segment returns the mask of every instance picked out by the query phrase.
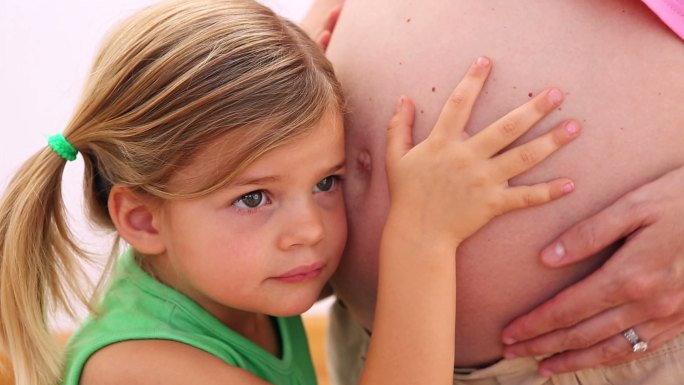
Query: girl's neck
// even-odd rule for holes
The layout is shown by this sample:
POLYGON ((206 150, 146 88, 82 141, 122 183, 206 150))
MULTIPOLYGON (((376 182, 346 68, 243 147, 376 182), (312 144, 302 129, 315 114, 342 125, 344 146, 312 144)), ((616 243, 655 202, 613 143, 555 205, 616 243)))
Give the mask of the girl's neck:
MULTIPOLYGON (((224 308, 221 313, 205 307, 205 310, 214 316, 222 323, 232 330, 253 342, 276 357, 281 357, 282 350, 279 330, 276 319, 265 314, 249 312, 236 309, 232 309, 227 313, 224 308)), ((139 265, 146 273, 158 281, 183 293, 196 300, 191 293, 188 293, 172 284, 165 277, 163 267, 158 266, 150 258, 136 255, 136 258, 139 265)))
POLYGON ((240 325, 230 326, 233 330, 250 340, 274 356, 280 358, 282 354, 281 342, 279 330, 276 319, 272 317, 262 314, 251 313, 251 319, 247 318, 240 325))

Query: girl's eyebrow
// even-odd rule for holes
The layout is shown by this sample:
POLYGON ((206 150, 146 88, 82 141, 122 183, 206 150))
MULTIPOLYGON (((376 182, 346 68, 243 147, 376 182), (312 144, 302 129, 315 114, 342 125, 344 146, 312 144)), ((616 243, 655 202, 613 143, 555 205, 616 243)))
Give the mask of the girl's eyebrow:
MULTIPOLYGON (((233 186, 256 185, 279 181, 282 177, 275 175, 268 176, 253 178, 242 178, 237 180, 232 184, 233 186)), ((343 159, 341 162, 323 172, 323 174, 327 175, 335 173, 341 171, 345 166, 346 160, 343 159)))
POLYGON ((281 178, 278 176, 266 176, 264 177, 240 179, 239 179, 235 181, 234 186, 239 186, 259 184, 264 184, 266 183, 279 181, 281 178))
POLYGON ((329 171, 325 172, 327 174, 332 174, 336 172, 338 172, 344 168, 346 164, 346 159, 343 159, 341 162, 334 166, 327 170, 329 171))

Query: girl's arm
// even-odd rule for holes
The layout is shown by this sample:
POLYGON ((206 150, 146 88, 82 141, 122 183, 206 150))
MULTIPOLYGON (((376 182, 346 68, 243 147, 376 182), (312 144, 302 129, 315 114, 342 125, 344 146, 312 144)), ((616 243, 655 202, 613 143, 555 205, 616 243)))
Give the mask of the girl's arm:
POLYGON ((361 384, 453 384, 455 306, 456 296, 455 253, 460 243, 493 218, 511 210, 545 203, 571 192, 574 184, 566 178, 530 186, 509 187, 507 180, 532 167, 576 137, 579 132, 577 122, 568 121, 530 142, 499 154, 502 149, 510 144, 561 103, 563 96, 557 89, 548 89, 472 137, 468 137, 464 130, 474 103, 491 69, 489 59, 479 58, 450 96, 429 138, 413 147, 411 131, 415 109, 408 98, 402 97, 388 131, 386 163, 391 204, 380 247, 379 291, 372 337, 361 384))

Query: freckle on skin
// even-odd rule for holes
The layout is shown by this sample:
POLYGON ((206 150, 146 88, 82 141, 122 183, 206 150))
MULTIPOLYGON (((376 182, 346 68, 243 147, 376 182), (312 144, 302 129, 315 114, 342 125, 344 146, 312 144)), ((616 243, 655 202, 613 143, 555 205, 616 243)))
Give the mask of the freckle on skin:
POLYGON ((407 18, 406 21, 408 23, 412 22, 411 21, 411 18, 407 18))
POLYGON ((424 110, 421 109, 420 112, 422 115, 424 112, 424 110))
POLYGON ((433 85, 432 90, 433 93, 436 92, 436 86, 435 88, 433 85))
POLYGON ((528 94, 528 98, 529 96, 530 98, 533 97, 533 93, 531 92, 529 92, 528 94))

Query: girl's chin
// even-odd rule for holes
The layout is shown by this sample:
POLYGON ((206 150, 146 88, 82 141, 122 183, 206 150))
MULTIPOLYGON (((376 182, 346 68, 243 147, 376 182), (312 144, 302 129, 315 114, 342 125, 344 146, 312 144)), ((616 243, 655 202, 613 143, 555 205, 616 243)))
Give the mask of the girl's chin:
POLYGON ((283 317, 288 317, 300 315, 312 308, 313 306, 318 300, 320 294, 315 295, 310 298, 301 298, 276 305, 271 309, 267 313, 272 316, 283 317))

